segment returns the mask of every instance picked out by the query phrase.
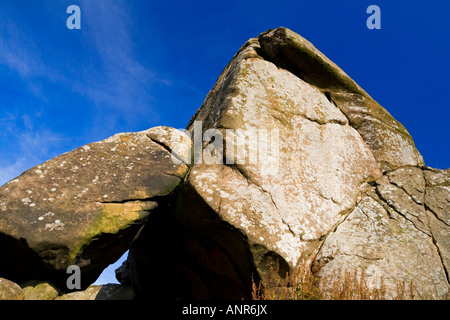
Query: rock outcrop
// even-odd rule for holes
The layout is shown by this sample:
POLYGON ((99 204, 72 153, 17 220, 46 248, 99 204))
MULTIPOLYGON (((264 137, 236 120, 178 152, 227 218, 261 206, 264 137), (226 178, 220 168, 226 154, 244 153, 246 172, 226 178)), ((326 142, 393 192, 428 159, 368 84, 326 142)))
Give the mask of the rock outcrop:
POLYGON ((0 278, 0 300, 37 300, 41 301, 56 300, 133 300, 135 296, 133 289, 129 286, 117 284, 96 285, 92 285, 85 289, 85 290, 72 292, 66 294, 49 282, 43 282, 32 280, 20 285, 4 278, 0 278))
MULTIPOLYGON (((358 278, 369 292, 378 290, 385 299, 402 298, 401 292, 409 292, 411 299, 447 299, 449 290, 450 254, 450 171, 427 168, 408 131, 335 64, 299 35, 285 28, 277 28, 247 41, 226 67, 184 132, 166 127, 158 127, 136 133, 123 133, 62 155, 26 172, 0 189, 0 255, 5 258, 0 264, 0 276, 18 282, 36 279, 54 283, 64 291, 67 266, 76 264, 81 268, 84 291, 60 296, 56 299, 251 299, 255 283, 267 288, 274 285, 273 277, 284 278, 298 270, 309 270, 322 297, 335 298, 330 293, 350 276, 358 278), (106 266, 121 256, 129 248, 129 257, 115 275, 122 284, 114 287, 88 287, 106 266)), ((54 293, 48 285, 33 286, 7 295, 23 298, 34 292, 54 293)))
POLYGON ((1 278, 0 279, 0 300, 24 300, 24 294, 22 288, 17 284, 7 279, 1 278))
POLYGON ((33 281, 33 280, 22 284, 21 286, 23 290, 24 296, 24 300, 52 300, 63 294, 57 287, 52 284, 48 282, 38 281, 33 281))
POLYGON ((424 165, 423 158, 415 147, 413 140, 404 126, 395 119, 360 87, 341 69, 318 50, 308 41, 290 30, 285 28, 279 28, 260 35, 258 39, 264 56, 279 67, 290 71, 295 75, 311 84, 322 91, 332 103, 336 105, 346 116, 351 126, 356 129, 372 152, 381 167, 384 171, 397 168, 406 165, 415 165, 420 166, 424 165))
MULTIPOLYGON (((439 214, 432 214, 423 197, 432 192, 426 185, 422 172, 423 160, 407 130, 339 68, 307 41, 288 29, 280 28, 262 34, 244 44, 222 73, 200 108, 187 126, 194 143, 194 164, 179 191, 170 215, 146 225, 130 251, 131 279, 138 296, 146 297, 145 288, 161 281, 157 287, 169 289, 165 294, 175 297, 216 298, 250 298, 252 282, 267 282, 266 275, 275 267, 281 278, 299 268, 310 268, 324 293, 337 281, 343 278, 342 272, 361 274, 369 289, 380 287, 382 282, 386 298, 396 298, 397 285, 414 283, 416 297, 445 298, 449 284, 445 264, 448 233, 439 214), (176 236, 163 229, 157 225, 177 227, 176 236), (175 283, 186 291, 169 292, 175 283), (165 238, 163 247, 156 241, 165 238)), ((448 189, 438 190, 448 195, 448 189)))
POLYGON ((157 208, 160 201, 175 190, 187 172, 187 167, 182 161, 175 165, 174 157, 168 150, 146 135, 160 134, 161 128, 155 128, 146 131, 135 133, 121 133, 105 140, 87 145, 57 157, 27 171, 17 178, 0 188, 0 255, 2 259, 0 266, 0 274, 16 282, 38 279, 51 281, 60 287, 65 288, 68 275, 65 270, 71 265, 79 265, 82 275, 81 280, 83 289, 91 284, 109 264, 114 262, 127 250, 132 239, 149 214, 157 208))
POLYGON ((92 285, 82 291, 78 291, 58 296, 53 300, 134 300, 135 296, 133 289, 130 287, 117 284, 107 284, 105 285, 92 285))

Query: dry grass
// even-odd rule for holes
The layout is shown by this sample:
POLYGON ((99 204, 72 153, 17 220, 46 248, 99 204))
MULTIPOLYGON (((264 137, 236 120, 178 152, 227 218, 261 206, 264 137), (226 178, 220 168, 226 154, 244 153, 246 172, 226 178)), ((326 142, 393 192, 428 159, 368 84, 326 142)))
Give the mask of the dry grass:
MULTIPOLYGON (((313 274, 309 268, 303 268, 291 273, 287 273, 285 277, 280 277, 277 269, 273 269, 265 275, 265 284, 253 282, 253 289, 252 296, 253 300, 383 300, 388 299, 387 294, 387 289, 383 283, 376 288, 370 289, 362 275, 355 272, 354 274, 348 272, 342 277, 327 288, 325 292, 319 288, 319 279, 313 274)), ((399 281, 397 284, 395 300, 407 300, 418 299, 412 281, 408 285, 404 282, 399 281)))
POLYGON ((265 286, 262 282, 258 283, 253 282, 253 287, 252 298, 255 300, 319 300, 321 297, 317 284, 318 279, 314 277, 310 270, 306 268, 299 269, 292 273, 288 273, 283 277, 280 276, 278 267, 276 268, 271 268, 271 270, 265 274, 265 286))
POLYGON ((330 299, 335 300, 386 300, 386 289, 383 282, 379 288, 370 289, 362 275, 362 274, 358 276, 356 272, 353 274, 347 272, 341 280, 333 283, 332 288, 329 293, 330 299))

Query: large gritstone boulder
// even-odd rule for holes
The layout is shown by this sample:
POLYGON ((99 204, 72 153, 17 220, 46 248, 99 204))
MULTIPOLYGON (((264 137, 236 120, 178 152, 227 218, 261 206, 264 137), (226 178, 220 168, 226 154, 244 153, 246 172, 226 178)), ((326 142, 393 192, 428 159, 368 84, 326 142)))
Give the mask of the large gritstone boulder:
POLYGON ((105 267, 117 260, 129 247, 131 241, 142 224, 151 212, 157 209, 159 202, 174 191, 187 172, 187 166, 157 141, 158 137, 170 141, 176 138, 182 139, 183 134, 177 130, 165 127, 159 127, 136 133, 121 133, 100 142, 89 144, 50 160, 29 170, 0 188, 0 275, 17 282, 33 279, 48 280, 67 290, 66 281, 69 275, 65 270, 71 265, 80 266, 83 289, 96 280, 105 267))

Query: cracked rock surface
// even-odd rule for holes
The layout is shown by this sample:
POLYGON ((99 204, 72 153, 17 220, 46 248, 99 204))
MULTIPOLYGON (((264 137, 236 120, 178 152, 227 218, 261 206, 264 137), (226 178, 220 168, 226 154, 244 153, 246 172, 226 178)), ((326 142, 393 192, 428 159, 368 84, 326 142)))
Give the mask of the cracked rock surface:
POLYGON ((442 198, 428 196, 428 201, 424 200, 427 194, 434 194, 428 189, 436 187, 426 182, 425 175, 430 181, 437 175, 446 176, 445 184, 449 184, 448 171, 407 166, 387 173, 375 182, 372 187, 342 223, 326 237, 313 263, 313 271, 318 275, 323 292, 329 292, 331 288, 345 278, 345 273, 352 275, 356 274, 365 281, 369 289, 385 290, 386 298, 397 299, 398 285, 405 285, 408 292, 413 292, 413 297, 420 299, 446 299, 449 287, 448 271, 449 253, 449 225, 437 217, 444 212, 448 213, 450 199, 448 191, 442 198), (429 205, 437 207, 441 204, 436 214, 429 210, 429 205))

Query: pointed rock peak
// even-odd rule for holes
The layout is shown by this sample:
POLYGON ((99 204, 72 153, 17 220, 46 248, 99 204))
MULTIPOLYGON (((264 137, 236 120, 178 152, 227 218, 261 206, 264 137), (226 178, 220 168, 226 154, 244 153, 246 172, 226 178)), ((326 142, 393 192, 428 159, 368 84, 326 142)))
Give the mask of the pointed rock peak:
POLYGON ((288 70, 297 76, 324 91, 335 91, 359 94, 370 98, 368 94, 352 79, 339 67, 322 53, 310 42, 291 30, 283 27, 267 31, 261 34, 258 39, 261 47, 262 52, 266 58, 280 67, 288 70))
MULTIPOLYGON (((302 80, 316 88, 333 104, 343 113, 352 127, 356 129, 367 145, 383 171, 388 171, 407 165, 424 166, 424 161, 407 129, 379 104, 338 66, 317 49, 314 45, 296 33, 283 27, 263 32, 258 38, 253 38, 246 42, 226 67, 201 107, 187 126, 191 131, 194 120, 202 120, 208 128, 217 127, 222 113, 226 109, 225 105, 242 92, 253 81, 253 77, 265 79, 269 82, 275 79, 272 75, 274 71, 269 71, 270 67, 262 62, 269 62, 282 70, 286 70, 295 77, 302 80), (214 108, 214 112, 211 111, 211 104, 214 100, 219 102, 214 108)), ((283 85, 281 91, 277 89, 277 96, 293 90, 283 85)), ((289 113, 295 106, 289 104, 289 100, 283 106, 289 113)), ((252 94, 252 99, 261 99, 265 96, 256 96, 252 94)), ((283 77, 289 83, 293 82, 292 78, 283 77)))
POLYGON ((146 131, 147 137, 153 141, 161 145, 173 155, 177 159, 185 164, 191 164, 191 155, 192 141, 189 135, 185 132, 170 127, 164 126, 157 126, 159 127, 154 127, 146 131))

